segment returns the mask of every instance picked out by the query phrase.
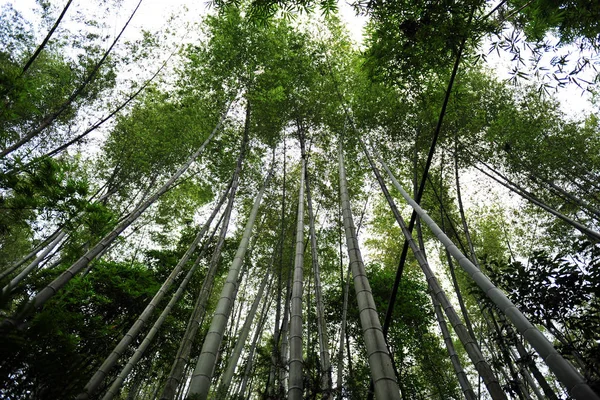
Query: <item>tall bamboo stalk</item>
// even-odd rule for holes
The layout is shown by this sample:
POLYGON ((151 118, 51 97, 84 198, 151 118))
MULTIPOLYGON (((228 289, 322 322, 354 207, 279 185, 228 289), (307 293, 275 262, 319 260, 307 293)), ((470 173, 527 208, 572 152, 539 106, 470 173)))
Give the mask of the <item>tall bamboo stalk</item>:
POLYGON ((600 242, 600 233, 591 229, 568 217, 549 206, 521 187, 490 167, 486 164, 482 162, 486 167, 497 174, 500 178, 496 177, 476 166, 475 168, 498 183, 539 207, 565 222, 587 236, 592 240, 596 242, 600 242))
MULTIPOLYGON (((305 166, 305 180, 307 208, 309 220, 309 229, 311 249, 311 256, 313 272, 315 281, 314 285, 317 316, 317 323, 319 343, 321 370, 321 387, 323 399, 329 399, 332 389, 332 378, 331 361, 328 342, 327 327, 325 320, 325 315, 322 292, 322 286, 321 282, 315 226, 315 218, 313 209, 308 168, 305 166)), ((305 147, 304 133, 301 130, 300 138, 302 158, 307 162, 307 157, 305 147)))
MULTIPOLYGON (((102 400, 112 400, 118 393, 123 383, 133 369, 142 357, 175 305, 179 300, 183 294, 197 267, 205 255, 208 245, 212 240, 215 233, 222 221, 223 214, 213 230, 209 238, 205 241, 200 253, 175 292, 167 305, 164 309, 142 342, 137 348, 110 387, 102 400)), ((205 225, 210 225, 211 219, 205 225)), ((222 202, 217 208, 221 208, 222 202)), ((225 196, 228 192, 226 190, 225 196)))
POLYGON ((499 311, 498 316, 500 321, 505 328, 509 338, 514 343, 521 361, 525 363, 528 367, 544 393, 545 397, 550 400, 559 400, 553 389, 551 388, 543 374, 539 370, 534 360, 520 340, 520 339, 514 331, 511 325, 506 320, 505 316, 499 311))
POLYGON ((367 148, 364 142, 360 140, 364 151, 373 172, 377 179, 396 220, 402 231, 426 278, 429 288, 436 298, 441 304, 448 319, 478 372, 483 379, 489 392, 493 399, 507 399, 493 371, 483 356, 479 347, 475 339, 469 333, 467 329, 458 316, 430 267, 423 253, 416 244, 410 232, 398 210, 383 180, 379 171, 375 165, 367 148))
POLYGON ((291 311, 289 331, 290 354, 289 363, 289 376, 288 399, 293 400, 302 400, 303 396, 303 348, 302 307, 303 285, 304 247, 304 203, 306 163, 305 159, 302 159, 302 164, 299 191, 298 200, 297 221, 296 230, 294 271, 291 300, 291 311))
POLYGON ((5 286, 3 288, 0 294, 0 299, 2 299, 9 295, 19 283, 29 275, 48 255, 67 235, 65 231, 61 230, 54 240, 27 266, 5 286))
POLYGON ((45 116, 38 126, 26 134, 15 143, 0 151, 0 159, 21 147, 23 145, 38 135, 52 124, 62 113, 66 111, 76 98, 77 99, 81 94, 89 83, 90 84, 108 57, 112 50, 135 15, 143 0, 139 0, 135 8, 117 36, 116 36, 111 45, 105 52, 102 57, 94 66, 85 79, 69 97, 69 98, 62 103, 57 110, 45 116))
POLYGON ((268 316, 267 311, 270 306, 270 302, 265 299, 257 325, 254 333, 253 338, 247 357, 246 367, 244 373, 238 392, 237 398, 242 399, 244 398, 250 377, 251 377, 254 364, 254 355, 256 350, 257 344, 265 325, 268 316))
POLYGON ((67 11, 73 0, 68 0, 61 13, 51 28, 42 42, 37 48, 36 50, 28 60, 25 64, 22 70, 21 74, 25 74, 29 68, 44 48, 59 25, 67 11))
MULTIPOLYGON (((279 384, 278 393, 281 398, 285 397, 287 384, 287 372, 289 344, 289 325, 291 302, 291 293, 294 274, 293 273, 293 268, 289 267, 288 270, 288 276, 286 288, 286 292, 282 325, 280 332, 281 337, 280 352, 279 384)), ((292 251, 292 257, 295 257, 295 253, 292 251)), ((291 261, 289 265, 293 265, 291 261)))
POLYGON ((191 380, 188 397, 196 398, 203 400, 207 398, 218 352, 231 310, 233 299, 232 297, 235 292, 237 285, 237 281, 252 232, 264 191, 272 176, 274 162, 257 195, 252 209, 241 241, 233 261, 230 267, 229 272, 224 285, 206 337, 191 380))
POLYGON ((55 240, 58 235, 62 232, 63 227, 62 226, 57 229, 49 236, 31 250, 28 254, 12 265, 8 267, 0 273, 0 281, 4 280, 4 279, 15 271, 29 260, 37 255, 37 253, 41 251, 53 241, 55 240))
POLYGON ((250 114, 250 108, 248 103, 246 111, 246 119, 243 137, 239 155, 236 163, 236 167, 232 179, 232 186, 229 195, 227 206, 224 213, 225 214, 218 241, 211 257, 204 280, 188 322, 177 353, 159 399, 164 400, 172 400, 176 394, 177 388, 181 383, 185 367, 189 360, 193 342, 205 312, 205 308, 212 289, 214 279, 219 263, 221 256, 221 252, 224 245, 235 197, 239 183, 239 178, 246 153, 249 134, 250 114))
POLYGON ((340 193, 347 246, 357 299, 361 325, 367 350, 367 355, 376 396, 380 399, 400 400, 400 395, 391 360, 380 323, 372 293, 365 270, 364 265, 359 247, 352 215, 347 186, 346 174, 342 150, 342 145, 340 141, 339 150, 339 169, 340 193))
POLYGON ((226 369, 222 376, 217 392, 217 398, 226 398, 239 359, 247 340, 260 303, 263 298, 264 291, 270 278, 270 271, 267 271, 262 280, 250 309, 246 315, 244 320, 244 324, 237 336, 237 341, 234 349, 231 355, 228 357, 226 369))
POLYGON ((565 359, 559 354, 547 338, 533 325, 527 319, 507 297, 465 256, 460 251, 427 214, 408 194, 400 185, 380 156, 379 160, 395 186, 406 200, 425 222, 440 241, 448 250, 467 274, 471 277, 480 288, 513 323, 521 333, 537 351, 557 378, 567 387, 569 394, 576 399, 582 399, 593 400, 600 399, 593 391, 576 369, 565 359))
POLYGON ((285 206, 287 165, 286 158, 286 140, 284 135, 283 142, 283 161, 281 213, 281 219, 280 235, 278 247, 277 288, 276 308, 273 337, 273 345, 271 353, 271 366, 269 376, 267 383, 267 398, 273 398, 275 393, 276 381, 278 374, 280 356, 279 355, 280 331, 282 288, 283 259, 285 228, 285 206))
POLYGON ((229 186, 223 194, 209 218, 200 231, 184 255, 179 261, 171 273, 137 320, 106 359, 101 366, 84 387, 84 391, 78 396, 78 399, 85 399, 94 394, 101 384, 108 373, 114 366, 122 354, 128 347, 146 323, 183 268, 190 258, 200 242, 208 230, 212 221, 218 212, 224 201, 230 188, 229 186))
POLYGON ((460 385, 461 389, 466 400, 475 400, 477 398, 460 362, 460 360, 457 354, 440 305, 435 296, 432 293, 432 299, 437 320, 440 327, 445 345, 454 370, 460 385))

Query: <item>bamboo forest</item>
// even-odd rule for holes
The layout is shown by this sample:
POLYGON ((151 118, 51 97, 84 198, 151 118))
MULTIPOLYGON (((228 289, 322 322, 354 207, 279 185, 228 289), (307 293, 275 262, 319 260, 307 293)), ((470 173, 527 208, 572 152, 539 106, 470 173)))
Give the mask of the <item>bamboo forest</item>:
POLYGON ((211 2, 138 0, 1 0, 0 9, 0 398, 59 400, 337 399, 600 400, 600 2, 589 0, 217 0, 211 2))

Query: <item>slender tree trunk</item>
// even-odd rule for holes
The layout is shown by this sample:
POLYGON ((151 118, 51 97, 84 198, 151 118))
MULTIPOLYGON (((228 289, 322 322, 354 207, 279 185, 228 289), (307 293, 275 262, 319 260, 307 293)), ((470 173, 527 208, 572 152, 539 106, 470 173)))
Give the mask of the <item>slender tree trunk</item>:
POLYGON ((46 45, 59 25, 62 19, 63 18, 72 2, 72 0, 68 0, 67 4, 66 4, 61 13, 48 33, 42 42, 36 50, 28 60, 24 66, 22 70, 22 75, 26 73, 29 68, 35 60, 39 55, 46 45))
POLYGON ((253 367, 254 353, 255 353, 257 344, 262 332, 268 316, 267 311, 269 308, 269 304, 270 302, 265 299, 259 320, 255 330, 253 338, 247 357, 247 361, 246 366, 241 384, 237 395, 237 399, 242 399, 244 396, 247 389, 248 382, 252 374, 253 367))
POLYGON ((367 355, 376 396, 380 399, 400 399, 400 395, 390 356, 386 344, 369 283, 366 274, 359 247, 352 215, 347 186, 346 176, 341 141, 339 147, 339 159, 340 193, 347 246, 357 299, 361 325, 367 350, 367 355))
POLYGON ((82 83, 58 109, 54 112, 44 117, 41 123, 36 128, 29 132, 20 139, 17 142, 0 152, 0 159, 4 158, 7 155, 16 150, 33 138, 40 134, 44 130, 50 126, 62 113, 66 111, 73 102, 83 91, 86 87, 94 78, 127 27, 136 13, 143 0, 140 0, 137 4, 134 10, 125 24, 110 46, 82 83))
POLYGON ((499 326, 492 311, 489 309, 489 313, 493 327, 496 333, 497 339, 497 344, 503 359, 503 363, 508 367, 512 380, 514 389, 519 397, 520 398, 526 400, 531 400, 531 398, 518 374, 513 362, 510 351, 499 326))
MULTIPOLYGON (((461 41, 461 43, 457 50, 456 57, 450 77, 434 133, 432 139, 423 173, 415 199, 418 205, 420 203, 425 187, 426 182, 443 124, 447 107, 452 91, 454 83, 458 70, 467 38, 466 35, 461 41)), ((388 331, 396 301, 398 288, 402 277, 408 251, 408 243, 405 239, 399 263, 391 295, 389 300, 383 327, 384 336, 387 336, 388 331)), ((408 229, 411 234, 412 232, 417 215, 414 211, 411 216, 408 229)), ((469 27, 477 7, 473 7, 470 14, 467 23, 469 27)), ((354 131, 358 134, 354 122, 350 119, 354 131)))
MULTIPOLYGON (((142 357, 161 327, 165 320, 179 300, 183 294, 197 267, 205 255, 208 245, 212 240, 215 233, 221 221, 221 219, 216 225, 213 231, 202 247, 200 254, 180 284, 177 290, 173 295, 169 302, 162 312, 159 317, 146 336, 112 384, 102 400, 110 400, 117 396, 122 385, 126 378, 142 357)), ((209 218, 202 229, 201 232, 208 228, 213 218, 209 218)), ((218 211, 223 202, 220 202, 214 211, 218 211)), ((222 199, 225 198, 229 190, 226 190, 222 199)))
MULTIPOLYGON (((446 348, 458 381, 464 396, 466 400, 475 400, 476 397, 471 385, 462 367, 459 357, 455 350, 453 342, 445 320, 443 312, 440 304, 432 290, 429 291, 434 308, 434 310, 446 348)), ((427 260, 422 232, 421 222, 418 216, 416 220, 416 225, 419 247, 425 261, 427 260)), ((416 161, 415 163, 415 193, 416 191, 416 161)), ((474 334, 472 333, 473 340, 475 340, 474 334)), ((460 291, 456 293, 460 296, 460 291)))
POLYGON ((208 230, 212 221, 222 205, 229 190, 229 186, 216 206, 208 220, 204 225, 184 255, 179 261, 176 266, 135 323, 129 330, 98 370, 85 386, 84 391, 78 397, 78 399, 85 399, 94 394, 101 384, 106 376, 146 323, 185 265, 191 257, 197 246, 208 230))
POLYGON ((535 175, 529 175, 530 179, 535 183, 540 185, 540 181, 544 183, 550 187, 552 192, 553 191, 561 197, 579 206, 582 210, 597 220, 600 219, 600 211, 588 202, 582 199, 563 189, 551 181, 547 179, 534 176, 535 175))
POLYGON ((450 272, 453 285, 459 304, 464 321, 469 333, 474 340, 476 340, 476 336, 473 329, 470 316, 469 315, 462 294, 456 275, 455 267, 450 254, 447 250, 445 250, 450 272))
POLYGON ((214 369, 217 355, 231 310, 231 306, 233 301, 232 297, 237 287, 237 280, 242 263, 247 249, 263 194, 267 185, 271 178, 273 171, 274 162, 261 188, 258 193, 237 252, 231 266, 206 337, 191 380, 188 398, 198 398, 202 400, 207 398, 214 369))
MULTIPOLYGON (((332 380, 331 361, 328 342, 327 327, 324 314, 325 314, 322 296, 322 287, 320 277, 320 268, 318 260, 318 256, 315 225, 315 218, 313 210, 308 168, 305 168, 305 180, 307 208, 309 220, 309 227, 313 273, 315 278, 315 296, 317 315, 317 325, 318 329, 321 369, 321 387, 323 399, 329 399, 332 389, 332 380)), ((302 156, 306 164, 307 158, 305 148, 305 140, 303 132, 301 130, 300 135, 301 150, 302 156)))
POLYGON ((0 299, 3 299, 9 297, 11 292, 15 289, 18 284, 29 275, 32 271, 36 269, 39 265, 54 249, 67 235, 65 231, 61 230, 54 240, 26 267, 5 286, 3 288, 0 295, 0 299))
MULTIPOLYGON (((221 343, 218 351, 214 369, 222 365, 227 368, 232 359, 232 354, 239 339, 238 334, 241 333, 238 329, 239 320, 244 306, 245 300, 238 300, 238 293, 248 269, 252 266, 251 259, 252 249, 258 236, 254 236, 253 241, 248 246, 248 250, 246 251, 245 260, 242 264, 236 283, 235 289, 231 297, 233 300, 231 306, 231 310, 228 323, 225 326, 223 335, 225 335, 225 330, 229 327, 228 335, 230 339, 225 343, 221 343), (236 320, 235 307, 238 303, 239 315, 236 320)), ((227 397, 229 386, 224 392, 222 396, 216 393, 221 399, 227 397)), ((217 383, 220 377, 211 377, 211 382, 217 383)), ((259 223, 256 228, 257 232, 261 231, 259 223)), ((240 352, 243 350, 243 344, 240 352)), ((245 296, 246 289, 243 293, 245 296)), ((234 371, 236 366, 235 364, 234 371)))
POLYGON ((458 153, 457 146, 455 140, 454 166, 455 181, 457 194, 457 199, 459 207, 459 212, 461 219, 461 221, 469 249, 470 255, 471 255, 470 259, 474 265, 479 266, 473 244, 468 226, 466 219, 462 198, 461 191, 459 176, 458 159, 458 153))
POLYGON ((0 282, 15 271, 29 260, 37 255, 37 253, 41 251, 53 241, 55 240, 57 236, 61 234, 63 227, 60 227, 40 243, 29 253, 19 261, 15 263, 11 266, 5 269, 0 275, 0 282))
MULTIPOLYGON (((431 291, 438 297, 438 301, 442 303, 444 309, 452 325, 479 373, 483 376, 492 397, 501 399, 505 398, 504 394, 499 385, 498 381, 493 372, 483 357, 475 339, 470 335, 452 307, 428 265, 423 252, 419 250, 395 205, 379 172, 374 163, 366 146, 363 141, 359 139, 372 170, 377 179, 389 205, 394 215, 404 234, 406 239, 422 269, 425 274, 431 291)), ((418 232, 420 232, 419 217, 415 218, 417 224, 418 232)), ((422 243, 422 237, 420 234, 419 237, 422 243)), ((424 247, 423 243, 420 244, 424 247)))
POLYGON ((384 161, 380 157, 380 162, 388 174, 394 185, 400 192, 405 199, 416 211, 422 220, 427 224, 434 234, 444 245, 465 271, 494 303, 515 325, 519 331, 538 352, 546 362, 550 369, 555 373, 557 377, 567 388, 570 395, 577 399, 599 399, 576 369, 556 351, 547 338, 533 325, 527 319, 515 306, 469 259, 465 257, 437 225, 403 189, 388 168, 384 161))
MULTIPOLYGON (((189 158, 183 166, 178 169, 170 179, 149 198, 143 202, 97 244, 52 282, 38 293, 28 305, 18 314, 12 318, 5 319, 0 324, 0 328, 13 328, 28 315, 36 309, 41 307, 79 272, 87 266, 103 249, 107 247, 152 204, 173 185, 176 180, 183 174, 201 153, 220 127, 227 113, 224 111, 217 125, 197 151, 189 158)), ((160 290, 155 297, 162 298, 164 292, 160 290)), ((152 312, 154 306, 151 302, 151 309, 146 317, 152 312)), ((88 396, 83 393, 85 399, 88 396)))
POLYGON ((507 331, 508 336, 512 341, 516 348, 521 361, 525 363, 542 389, 546 398, 550 400, 559 400, 553 389, 551 388, 543 374, 538 369, 534 359, 533 359, 524 346, 510 324, 501 312, 498 312, 499 320, 507 331))
POLYGON ((303 157, 298 199, 295 256, 293 282, 291 300, 291 309, 289 343, 290 341, 289 376, 288 398, 291 400, 302 400, 303 396, 303 332, 302 307, 303 285, 304 249, 304 204, 306 161, 303 157))
MULTIPOLYGON (((252 305, 244 320, 244 324, 238 336, 237 334, 237 342, 232 353, 228 358, 227 367, 221 378, 221 382, 217 391, 217 398, 225 399, 229 390, 230 385, 241 354, 247 340, 259 306, 261 301, 263 298, 263 294, 270 277, 270 273, 269 271, 264 275, 252 305)), ((267 303, 266 298, 264 303, 267 303)))
MULTIPOLYGON (((347 316, 349 292, 350 274, 351 273, 350 264, 348 266, 345 280, 344 278, 344 274, 342 250, 342 237, 340 233, 339 249, 340 265, 340 280, 343 296, 342 313, 340 335, 340 343, 338 360, 337 383, 339 394, 339 400, 343 399, 344 394, 343 387, 343 381, 344 361, 343 363, 345 348, 345 343, 347 332, 347 316)), ((351 377, 351 362, 349 348, 348 349, 348 369, 351 377)), ((341 209, 339 217, 341 223, 341 209)), ((347 342, 346 345, 350 345, 347 342)))
POLYGON ((279 371, 278 365, 280 358, 279 354, 280 332, 281 307, 282 293, 283 254, 284 247, 285 225, 285 206, 286 184, 286 141, 284 136, 283 155, 283 174, 281 210, 281 224, 280 237, 278 247, 278 252, 279 256, 277 274, 277 290, 276 309, 273 338, 273 346, 271 354, 271 367, 268 381, 267 382, 267 398, 272 399, 275 393, 276 381, 279 371))
POLYGON ((287 383, 286 378, 288 374, 287 368, 288 364, 289 336, 289 320, 291 304, 291 290, 293 275, 293 268, 288 268, 288 275, 286 293, 286 301, 284 307, 284 312, 281 330, 280 331, 281 338, 279 380, 279 389, 278 387, 279 398, 284 398, 286 391, 287 383))
POLYGON ((455 350, 452 339, 445 320, 440 304, 435 297, 436 296, 431 295, 434 306, 436 316, 447 350, 461 389, 466 400, 473 400, 477 398, 465 373, 460 362, 458 355, 455 350))
MULTIPOLYGON (((159 75, 173 55, 173 52, 163 63, 155 73, 148 79, 134 92, 127 97, 127 99, 120 104, 107 115, 94 124, 92 125, 83 132, 67 142, 37 158, 39 160, 59 154, 70 146, 80 141, 89 134, 97 129, 127 106, 132 101, 143 91, 147 88, 150 83, 159 75)), ((13 174, 28 167, 30 167, 36 163, 36 160, 33 160, 18 169, 14 169, 4 173, 8 174, 13 174)))
MULTIPOLYGON (((473 244, 466 219, 462 200, 458 170, 458 164, 457 155, 455 152, 454 163, 455 177, 458 203, 460 216, 468 246, 471 254, 471 260, 475 266, 479 268, 473 244)), ((468 313, 456 275, 456 272, 449 252, 446 250, 446 255, 453 284, 465 324, 472 338, 476 341, 477 339, 473 329, 472 323, 468 313)), ((442 226, 442 230, 445 230, 443 212, 441 216, 442 226)), ((441 198, 440 199, 440 208, 444 210, 441 198)))
POLYGON ((555 210, 538 199, 515 183, 509 180, 504 176, 485 164, 484 165, 497 174, 503 179, 500 179, 494 176, 480 168, 475 166, 475 168, 498 183, 539 207, 565 222, 587 236, 592 240, 596 242, 600 242, 600 233, 586 227, 570 218, 555 210))
POLYGON ((211 292, 215 275, 218 267, 222 249, 224 245, 234 201, 238 186, 243 161, 247 151, 246 147, 248 142, 250 118, 250 110, 248 105, 246 112, 246 120, 240 152, 236 165, 232 180, 232 184, 226 209, 223 223, 220 230, 219 239, 212 255, 204 280, 188 322, 174 361, 160 397, 161 400, 172 400, 176 393, 178 385, 180 385, 185 367, 189 360, 189 356, 191 352, 194 339, 205 312, 205 307, 211 292))
POLYGON ((363 148, 373 171, 376 177, 392 211, 409 245, 426 277, 430 289, 441 304, 450 322, 478 372, 482 376, 490 394, 493 399, 507 399, 496 377, 491 368, 484 358, 475 339, 469 333, 467 329, 456 313, 428 264, 423 254, 414 241, 387 188, 366 147, 363 142, 363 148))

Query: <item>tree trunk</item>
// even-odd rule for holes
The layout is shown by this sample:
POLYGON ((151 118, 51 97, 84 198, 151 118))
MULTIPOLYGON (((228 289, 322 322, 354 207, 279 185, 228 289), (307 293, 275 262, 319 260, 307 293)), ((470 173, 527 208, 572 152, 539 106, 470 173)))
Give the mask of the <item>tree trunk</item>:
MULTIPOLYGON (((278 398, 285 398, 287 383, 286 378, 288 361, 289 339, 289 322, 291 302, 291 290, 293 275, 293 269, 288 267, 288 275, 286 291, 286 301, 284 307, 284 311, 282 325, 280 332, 281 338, 279 379, 278 398)), ((295 257, 295 252, 291 255, 295 257)))
POLYGON ((352 367, 349 348, 349 344, 346 336, 348 335, 347 330, 347 315, 349 294, 350 278, 351 269, 349 264, 348 266, 345 281, 344 277, 342 253, 342 243, 340 240, 340 264, 341 282, 343 295, 342 316, 341 320, 340 341, 338 364, 338 380, 337 384, 339 392, 339 399, 342 399, 344 394, 343 389, 343 375, 344 365, 343 361, 344 357, 344 353, 346 350, 344 346, 348 346, 348 371, 350 376, 352 376, 352 367))
POLYGON ((254 354, 256 349, 257 344, 263 330, 268 315, 266 312, 269 307, 268 305, 270 302, 265 299, 259 320, 254 335, 250 349, 248 353, 246 366, 241 384, 238 392, 237 399, 242 399, 244 396, 247 389, 248 382, 252 374, 254 354))
POLYGON ((78 399, 85 399, 94 394, 103 381, 106 376, 149 319, 160 302, 192 255, 200 241, 204 236, 208 230, 212 221, 222 205, 229 190, 229 186, 223 194, 208 220, 204 225, 184 255, 179 261, 176 266, 147 306, 138 319, 103 363, 98 370, 86 385, 83 392, 78 396, 78 399))
POLYGON ((400 399, 400 394, 392 365, 392 361, 388 351, 368 280, 366 274, 359 247, 353 220, 347 186, 345 169, 341 141, 339 147, 339 165, 340 193, 348 254, 350 261, 357 299, 361 325, 365 341, 371 376, 374 383, 376 397, 380 399, 400 399))
MULTIPOLYGON (((102 400, 111 400, 117 395, 123 383, 129 374, 139 361, 155 337, 165 320, 181 297, 201 260, 204 258, 208 245, 212 240, 215 233, 221 221, 221 219, 216 225, 211 234, 202 247, 200 254, 180 284, 177 290, 173 295, 169 302, 162 312, 159 317, 129 360, 112 384, 102 400)), ((200 232, 204 231, 209 227, 215 212, 213 213, 200 232)), ((222 204, 221 201, 214 211, 218 211, 222 204)), ((225 198, 230 188, 224 193, 223 199, 225 198)))
POLYGON ((234 259, 232 263, 212 320, 211 324, 206 337, 191 380, 188 398, 198 398, 202 400, 207 398, 214 369, 217 355, 231 310, 231 306, 233 301, 232 297, 237 287, 237 281, 252 232, 254 224, 262 198, 264 191, 270 180, 273 172, 274 162, 261 188, 258 193, 251 212, 241 241, 234 259))
POLYGON ((408 243, 425 275, 430 289, 441 304, 451 324, 478 372, 482 376, 490 394, 493 399, 507 399, 496 377, 491 368, 484 358, 475 339, 469 333, 467 329, 458 316, 455 311, 428 264, 423 254, 415 243, 387 188, 366 147, 363 142, 363 148, 368 159, 373 172, 377 179, 392 211, 408 243))
POLYGON ((536 327, 532 325, 507 297, 466 257, 465 257, 437 225, 406 192, 397 181, 381 157, 380 162, 388 174, 394 185, 442 243, 465 271, 494 303, 515 325, 519 331, 539 353, 556 376, 567 388, 570 395, 577 399, 599 399, 576 369, 556 351, 552 345, 536 327))
POLYGON ((489 314, 490 314, 492 324, 496 334, 498 342, 497 343, 505 365, 508 366, 512 379, 514 388, 520 398, 526 400, 531 400, 531 398, 518 374, 516 370, 511 356, 510 351, 500 328, 492 311, 490 310, 489 314))
MULTIPOLYGON (((225 399, 229 390, 230 385, 241 354, 250 333, 251 327, 253 323, 266 286, 270 277, 270 271, 267 271, 262 280, 252 305, 244 320, 244 324, 238 336, 237 334, 237 341, 234 349, 232 353, 228 358, 227 367, 221 378, 221 382, 217 392, 217 398, 225 399)), ((266 299, 264 303, 266 304, 266 299)))
POLYGON ((244 158, 247 151, 246 147, 248 142, 250 118, 250 109, 247 105, 246 116, 246 120, 240 152, 232 179, 232 185, 225 213, 224 221, 219 234, 219 239, 212 255, 204 280, 188 322, 174 361, 160 397, 161 400, 172 400, 176 393, 177 387, 181 384, 181 380, 185 367, 188 362, 194 339, 205 312, 205 307, 211 292, 214 278, 216 273, 229 224, 231 214, 239 182, 239 178, 244 158))
MULTIPOLYGON (((455 152, 454 163, 455 169, 454 167, 457 195, 457 199, 459 207, 459 212, 465 236, 471 255, 471 260, 475 266, 479 268, 473 244, 468 227, 464 210, 460 188, 460 184, 458 170, 458 162, 457 155, 455 152)), ((477 340, 462 294, 456 275, 454 264, 448 251, 446 249, 446 255, 454 288, 465 324, 470 334, 475 341, 477 340)), ((444 215, 441 216, 442 226, 442 230, 445 230, 444 221, 444 215)), ((443 210, 443 205, 440 197, 440 205, 443 210)))
POLYGON ((498 315, 501 323, 507 331, 508 336, 514 343, 521 361, 525 363, 542 389, 546 398, 550 400, 559 400, 553 389, 551 388, 543 374, 538 369, 535 361, 528 352, 517 336, 512 327, 506 320, 503 314, 499 311, 498 315))
POLYGON ((465 373, 460 362, 458 355, 455 350, 444 316, 439 303, 433 294, 431 295, 434 306, 436 316, 448 353, 460 386, 466 400, 475 400, 477 398, 465 373))
MULTIPOLYGON (((305 171, 305 178, 307 209, 309 220, 309 229, 311 248, 311 255, 313 272, 315 279, 314 285, 317 316, 317 323, 319 339, 319 344, 321 368, 321 387, 323 399, 329 399, 332 389, 332 381, 331 360, 330 356, 326 322, 325 321, 325 314, 322 296, 322 288, 320 276, 320 268, 318 258, 315 224, 315 218, 313 210, 308 169, 306 166, 305 171)), ((307 158, 305 148, 304 132, 300 131, 300 138, 302 158, 307 162, 307 158)))
POLYGON ((24 264, 31 258, 35 257, 38 252, 41 251, 53 241, 55 240, 57 236, 61 233, 63 227, 60 227, 40 243, 34 248, 24 257, 19 261, 8 267, 0 274, 0 281, 1 281, 11 274, 24 264))
POLYGON ((48 33, 42 42, 37 48, 33 55, 27 61, 22 70, 22 75, 26 73, 29 68, 44 48, 59 25, 62 19, 63 18, 72 2, 72 0, 68 0, 67 4, 64 7, 61 13, 48 33))
POLYGON ((54 240, 26 267, 3 288, 0 295, 0 299, 4 299, 9 297, 11 292, 15 289, 17 285, 31 273, 48 255, 67 235, 65 231, 61 230, 54 240))
POLYGON ((588 228, 548 206, 540 200, 515 183, 509 180, 504 176, 491 168, 484 163, 485 166, 501 177, 504 181, 494 176, 478 167, 474 167, 484 174, 508 189, 560 219, 587 236, 594 242, 600 242, 600 233, 588 228))
MULTIPOLYGON (((66 149, 70 146, 78 142, 89 134, 97 129, 127 106, 132 101, 143 91, 147 88, 150 83, 159 75, 173 55, 173 52, 155 72, 152 76, 148 79, 134 92, 127 97, 127 99, 120 104, 107 115, 88 128, 83 132, 67 142, 39 157, 36 159, 41 159, 54 156, 66 149)), ((35 159, 16 170, 14 169, 6 172, 6 174, 12 174, 29 167, 36 163, 35 159)))
POLYGON ((306 160, 302 159, 302 167, 300 181, 298 200, 295 255, 293 282, 291 298, 291 312, 289 330, 290 355, 289 362, 289 377, 288 398, 291 400, 302 400, 303 396, 303 348, 302 307, 303 285, 304 249, 304 185, 306 166, 306 160))
POLYGON ((283 153, 283 176, 282 191, 281 214, 281 227, 278 248, 279 260, 278 258, 277 281, 277 289, 276 310, 274 326, 273 341, 273 347, 271 353, 271 366, 266 392, 269 399, 274 398, 276 383, 276 379, 279 374, 279 362, 280 358, 279 354, 280 332, 281 307, 282 293, 283 254, 284 247, 285 225, 285 206, 286 184, 286 142, 284 136, 283 153))

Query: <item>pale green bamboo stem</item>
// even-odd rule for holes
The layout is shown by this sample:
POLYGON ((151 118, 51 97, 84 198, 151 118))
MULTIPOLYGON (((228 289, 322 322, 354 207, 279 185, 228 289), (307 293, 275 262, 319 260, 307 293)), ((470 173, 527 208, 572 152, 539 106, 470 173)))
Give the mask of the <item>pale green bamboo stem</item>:
POLYGON ((220 296, 211 324, 206 337, 191 380, 188 398, 204 400, 207 398, 218 352, 231 310, 233 299, 232 297, 235 292, 240 271, 252 232, 260 204, 266 187, 272 176, 273 165, 266 178, 257 195, 252 209, 241 241, 231 266, 220 296))
POLYGON ((565 385, 570 395, 578 400, 600 400, 599 396, 592 390, 583 377, 570 363, 559 354, 548 339, 532 324, 526 318, 502 291, 497 288, 452 242, 429 216, 408 194, 398 182, 380 156, 379 161, 388 174, 394 185, 419 216, 429 227, 434 234, 457 261, 460 266, 515 326, 518 330, 539 354, 560 382, 565 385))
POLYGON ((289 367, 289 377, 288 400, 302 400, 303 396, 303 368, 302 315, 303 277, 304 255, 304 199, 305 187, 304 182, 305 178, 306 164, 305 159, 302 159, 302 166, 298 199, 296 239, 294 270, 291 303, 291 313, 289 331, 289 344, 290 348, 289 367))
POLYGON ((342 148, 340 142, 339 151, 339 169, 340 193, 347 246, 360 316, 360 321, 366 345, 371 377, 374 383, 375 393, 378 399, 400 400, 400 393, 392 365, 392 361, 387 348, 372 293, 365 270, 364 265, 356 236, 356 231, 353 220, 349 198, 342 148))

